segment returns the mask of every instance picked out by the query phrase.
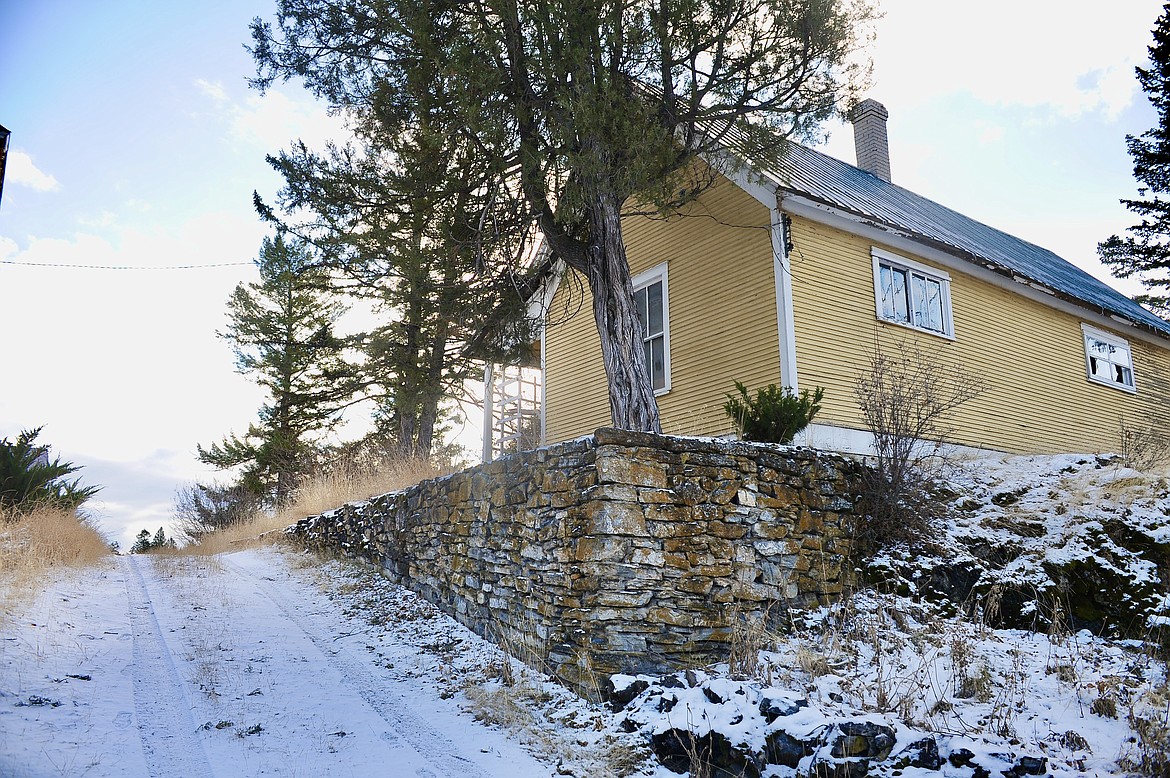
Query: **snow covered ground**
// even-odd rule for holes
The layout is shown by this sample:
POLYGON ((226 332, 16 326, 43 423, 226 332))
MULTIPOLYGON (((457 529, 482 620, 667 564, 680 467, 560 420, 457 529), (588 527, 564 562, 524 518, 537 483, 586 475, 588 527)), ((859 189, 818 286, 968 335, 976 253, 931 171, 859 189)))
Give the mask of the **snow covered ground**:
POLYGON ((506 687, 498 679, 507 672, 513 680, 525 673, 518 665, 505 671, 501 653, 408 592, 354 568, 306 559, 292 552, 264 549, 215 557, 124 556, 59 581, 19 619, 4 625, 0 646, 0 776, 422 776, 535 778, 559 774, 602 775, 612 771, 605 758, 643 760, 636 735, 609 734, 603 721, 590 719, 589 707, 567 693, 526 692, 523 679, 506 687), (533 715, 541 708, 577 724, 551 727, 533 715), (475 714, 513 726, 516 735, 476 722, 475 714))
POLYGON ((955 507, 934 543, 937 555, 893 551, 873 566, 895 578, 888 594, 864 590, 828 608, 741 627, 735 662, 657 677, 614 677, 623 704, 593 706, 518 664, 414 595, 360 568, 274 547, 209 557, 159 556, 122 557, 58 580, 22 617, 0 625, 0 776, 185 776, 316 775, 459 776, 672 776, 651 752, 681 771, 717 750, 736 775, 788 778, 812 774, 971 778, 983 775, 1166 775, 1170 765, 1170 688, 1166 673, 1166 555, 1170 548, 1170 489, 1165 481, 1094 457, 987 458, 964 466, 951 480, 955 507), (1097 637, 1073 623, 1080 611, 1057 579, 1071 569, 1115 584, 1120 613, 1128 614, 1129 637, 1097 637), (963 605, 931 597, 928 580, 937 564, 967 565, 982 577, 963 605), (1016 592, 1016 619, 1033 620, 1035 629, 1003 628, 993 600, 1016 592))

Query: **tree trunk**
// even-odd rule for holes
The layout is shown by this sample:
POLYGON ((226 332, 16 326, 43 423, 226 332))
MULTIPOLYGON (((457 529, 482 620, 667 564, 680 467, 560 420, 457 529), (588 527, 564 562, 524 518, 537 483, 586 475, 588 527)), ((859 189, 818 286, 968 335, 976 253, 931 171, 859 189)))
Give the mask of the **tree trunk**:
POLYGON ((658 409, 654 395, 641 337, 642 328, 634 301, 631 279, 620 224, 620 203, 613 192, 601 192, 589 209, 591 235, 587 251, 586 274, 593 298, 593 307, 608 383, 612 425, 616 428, 657 433, 661 431, 658 409))

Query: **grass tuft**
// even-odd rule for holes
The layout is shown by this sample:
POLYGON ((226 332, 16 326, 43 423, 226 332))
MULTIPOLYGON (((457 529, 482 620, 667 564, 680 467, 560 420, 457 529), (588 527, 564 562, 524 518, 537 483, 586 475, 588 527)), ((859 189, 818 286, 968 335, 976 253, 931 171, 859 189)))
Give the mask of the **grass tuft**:
POLYGON ((0 511, 0 623, 10 617, 18 606, 34 600, 44 589, 47 582, 59 576, 62 570, 86 567, 111 558, 112 552, 107 539, 75 512, 51 508, 39 508, 30 511, 17 513, 0 511))
POLYGON ((336 508, 348 502, 363 500, 409 487, 423 480, 440 477, 448 471, 428 461, 419 459, 404 459, 381 464, 377 469, 345 466, 337 466, 305 480, 298 489, 293 503, 276 513, 258 512, 249 520, 204 535, 178 552, 184 554, 215 554, 262 545, 280 540, 281 536, 278 532, 304 518, 336 508))

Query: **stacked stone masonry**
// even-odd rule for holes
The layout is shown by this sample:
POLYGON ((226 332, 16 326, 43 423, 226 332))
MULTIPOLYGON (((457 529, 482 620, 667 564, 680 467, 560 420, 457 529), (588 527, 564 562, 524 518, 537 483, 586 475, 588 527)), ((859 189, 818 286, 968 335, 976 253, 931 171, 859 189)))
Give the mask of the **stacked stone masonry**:
POLYGON ((655 673, 727 659, 737 622, 780 617, 785 609, 831 600, 851 583, 849 525, 859 489, 860 465, 852 460, 807 449, 654 435, 601 428, 594 436, 504 457, 490 463, 303 520, 292 531, 306 544, 366 560, 477 631, 580 688, 608 672, 655 673))

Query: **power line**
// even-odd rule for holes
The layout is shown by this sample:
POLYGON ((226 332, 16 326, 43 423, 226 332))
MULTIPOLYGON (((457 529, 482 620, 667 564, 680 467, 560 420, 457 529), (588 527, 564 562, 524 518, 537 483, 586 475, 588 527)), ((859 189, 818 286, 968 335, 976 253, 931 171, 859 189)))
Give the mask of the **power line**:
POLYGON ((206 269, 249 265, 253 262, 236 262, 200 265, 182 265, 149 267, 137 266, 115 266, 57 263, 34 263, 11 260, 0 260, 0 264, 29 267, 104 270, 129 271, 160 271, 206 269))

